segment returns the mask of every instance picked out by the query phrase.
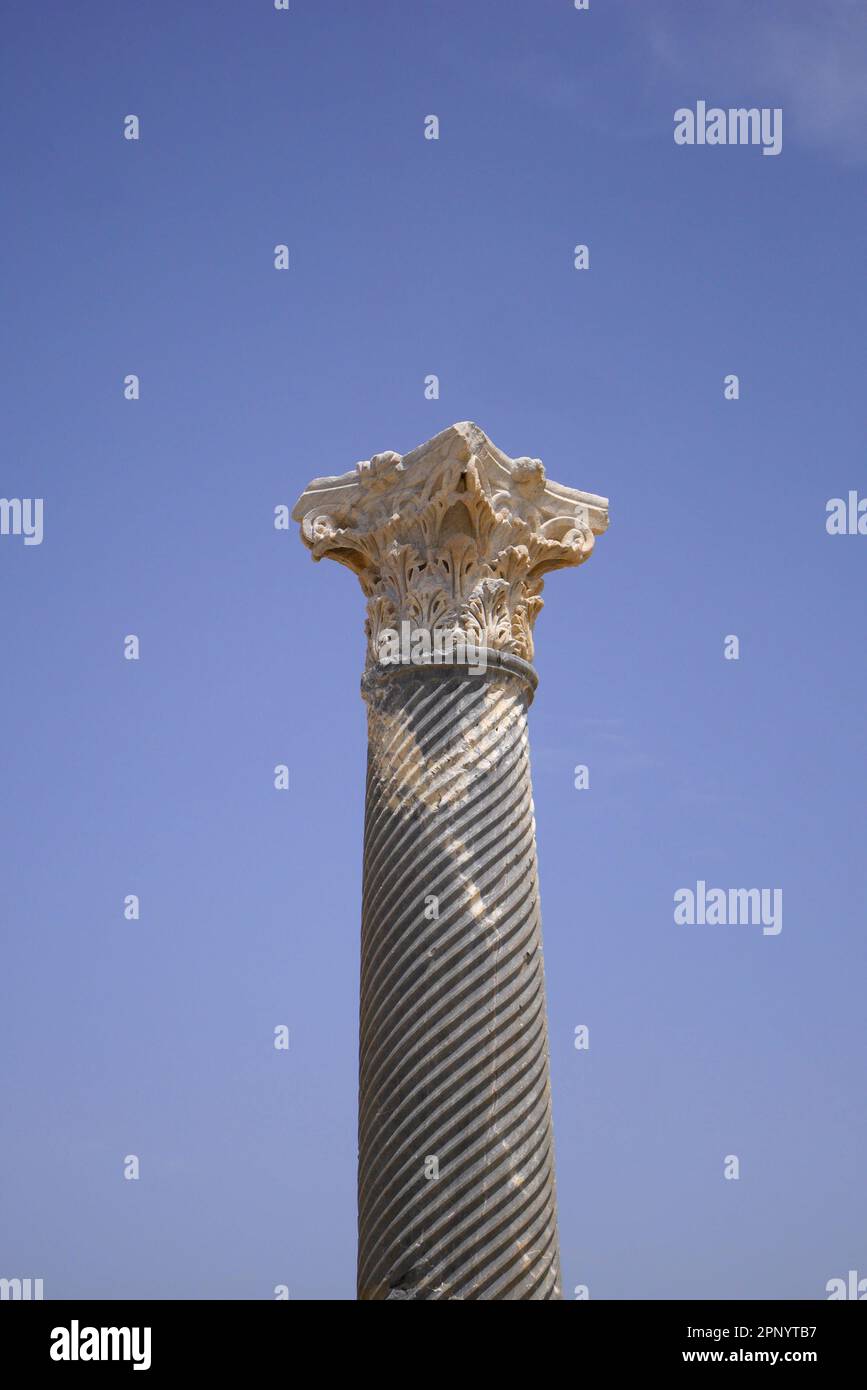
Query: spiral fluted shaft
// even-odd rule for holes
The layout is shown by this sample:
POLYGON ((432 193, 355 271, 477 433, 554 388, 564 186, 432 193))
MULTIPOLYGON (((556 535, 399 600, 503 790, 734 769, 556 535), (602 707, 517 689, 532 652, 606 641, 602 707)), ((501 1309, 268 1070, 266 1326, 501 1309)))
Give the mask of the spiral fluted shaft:
POLYGON ((492 651, 484 674, 471 674, 467 666, 374 667, 363 680, 369 724, 362 933, 358 1296, 362 1299, 548 1300, 561 1298, 541 928, 526 715, 536 679, 529 664, 492 651))

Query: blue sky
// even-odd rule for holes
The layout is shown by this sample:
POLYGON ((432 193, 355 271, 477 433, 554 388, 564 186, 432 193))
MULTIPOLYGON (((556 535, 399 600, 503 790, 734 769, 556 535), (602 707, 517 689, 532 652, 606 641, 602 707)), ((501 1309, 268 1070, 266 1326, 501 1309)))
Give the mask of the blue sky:
POLYGON ((530 719, 545 939, 564 1288, 587 1284, 592 1298, 823 1298, 827 1280, 867 1266, 864 1080, 865 537, 826 534, 826 500, 867 488, 863 460, 865 36, 855 3, 656 3, 489 0, 292 0, 288 14, 263 1, 52 3, 8 7, 1 88, 4 175, 3 496, 44 498, 44 543, 0 536, 4 660, 0 875, 3 925, 0 1276, 43 1277, 46 1297, 269 1298, 280 1283, 296 1298, 354 1298, 357 993, 365 718, 357 687, 364 656, 362 594, 350 573, 311 558, 271 517, 310 481, 388 448, 404 453, 456 420, 474 419, 507 454, 540 457, 554 480, 611 497, 612 525, 587 566, 550 576, 536 634, 540 687, 530 719), (783 108, 783 150, 675 146, 672 112, 697 103, 783 108), (673 893, 697 882, 784 890, 784 928, 674 926, 673 893), (141 921, 123 920, 126 894, 141 895, 141 921), (590 271, 573 270, 575 244, 590 245, 590 271), (140 636, 141 660, 123 660, 125 634, 140 636), (122 139, 126 114, 140 115, 140 141, 122 139), (141 400, 123 400, 126 374, 140 375, 141 400), (140 1181, 123 1180, 124 1155, 139 1155, 140 1181), (725 374, 739 374, 740 400, 723 400, 725 374), (290 246, 290 270, 274 271, 275 244, 290 246), (575 764, 590 766, 590 790, 573 789, 575 764), (288 793, 271 784, 278 762, 291 768, 288 793), (275 1025, 289 1026, 289 1052, 273 1050, 275 1025), (590 1051, 572 1047, 576 1025, 590 1026, 590 1051), (725 635, 739 635, 740 660, 723 659, 725 635), (422 139, 429 113, 440 117, 440 140, 422 139), (722 1178, 728 1154, 740 1157, 739 1181, 722 1178), (440 399, 423 398, 427 374, 440 376, 440 399))

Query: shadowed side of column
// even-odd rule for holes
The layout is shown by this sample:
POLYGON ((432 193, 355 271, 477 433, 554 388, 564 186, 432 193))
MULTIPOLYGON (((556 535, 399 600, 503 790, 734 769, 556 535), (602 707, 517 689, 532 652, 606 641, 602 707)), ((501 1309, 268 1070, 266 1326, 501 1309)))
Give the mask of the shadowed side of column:
POLYGON ((525 662, 500 660, 478 676, 461 667, 417 667, 372 670, 364 680, 369 726, 362 936, 358 1298, 558 1300, 560 1288, 544 980, 526 713, 535 677, 525 662))

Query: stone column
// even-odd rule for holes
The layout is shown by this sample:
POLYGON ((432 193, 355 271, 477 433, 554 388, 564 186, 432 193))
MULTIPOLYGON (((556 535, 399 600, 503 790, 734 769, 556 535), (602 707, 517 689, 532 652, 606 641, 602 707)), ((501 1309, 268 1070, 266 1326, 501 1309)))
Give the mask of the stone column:
POLYGON ((340 477, 316 479, 292 512, 315 559, 330 557, 356 571, 367 599, 367 665, 361 684, 368 708, 368 763, 364 845, 360 1054, 358 1299, 560 1299, 560 1285, 546 1015, 527 716, 535 687, 532 633, 546 571, 584 562, 608 522, 607 500, 550 482, 540 461, 503 455, 476 425, 456 424, 409 454, 382 453, 340 477))

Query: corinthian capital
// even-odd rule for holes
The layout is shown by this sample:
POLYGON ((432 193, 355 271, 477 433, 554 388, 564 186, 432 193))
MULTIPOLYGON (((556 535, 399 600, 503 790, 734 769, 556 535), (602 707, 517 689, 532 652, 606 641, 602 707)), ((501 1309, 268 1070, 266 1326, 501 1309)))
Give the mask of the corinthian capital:
POLYGON ((608 527, 608 499, 553 483, 538 459, 507 457, 475 424, 461 421, 404 456, 389 451, 357 464, 354 472, 312 480, 292 511, 315 561, 328 556, 354 570, 368 599, 368 663, 377 662, 379 635, 384 628, 399 630, 403 621, 432 633, 459 634, 468 642, 532 660, 532 629, 542 602, 543 577, 548 571, 582 563, 592 553, 594 538, 608 527))

